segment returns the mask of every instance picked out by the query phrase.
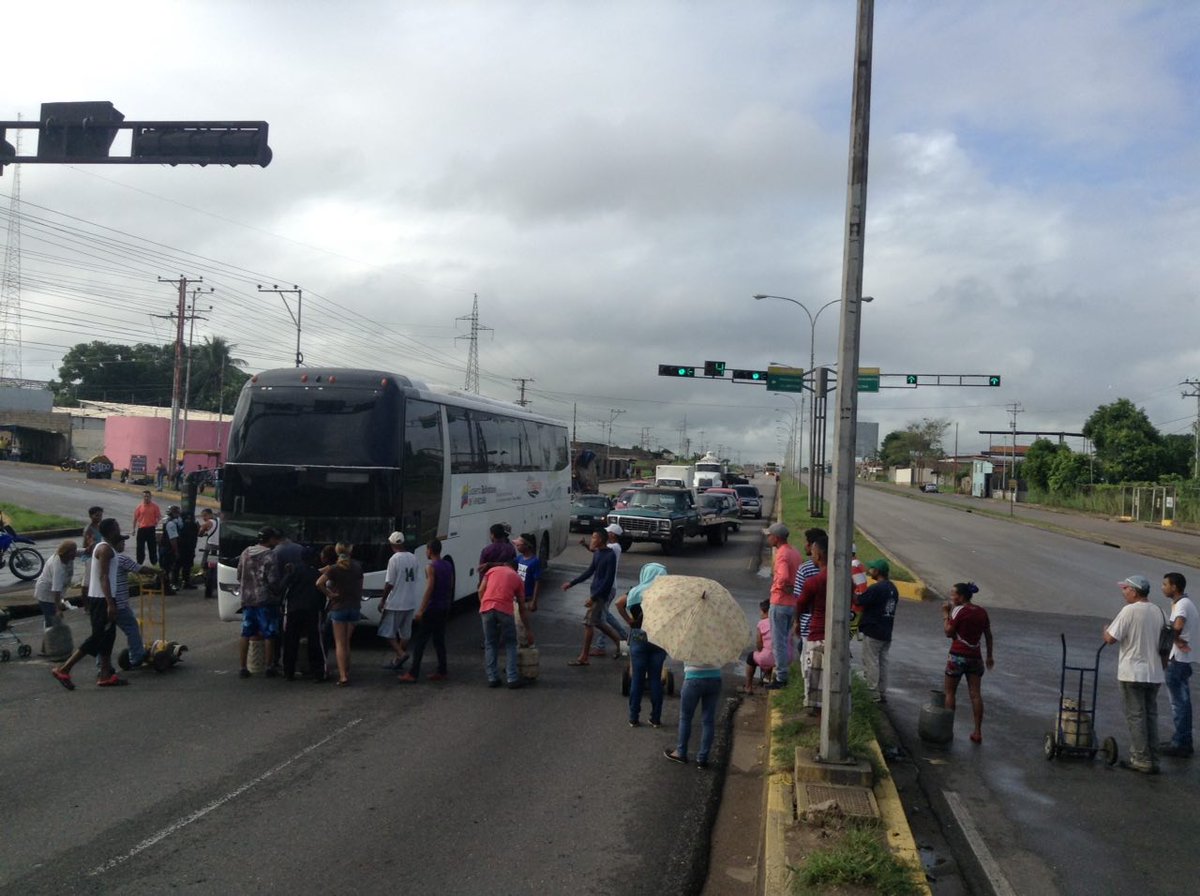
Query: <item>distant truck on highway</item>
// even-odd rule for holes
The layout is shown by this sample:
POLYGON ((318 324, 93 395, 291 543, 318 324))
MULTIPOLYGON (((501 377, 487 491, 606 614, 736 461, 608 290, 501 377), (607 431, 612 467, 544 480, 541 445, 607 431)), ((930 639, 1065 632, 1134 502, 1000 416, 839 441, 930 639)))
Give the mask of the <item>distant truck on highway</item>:
POLYGON ((710 453, 706 455, 696 462, 694 475, 690 485, 701 492, 709 488, 717 488, 724 487, 727 483, 727 474, 726 465, 721 463, 718 458, 710 453))
POLYGON ((656 486, 639 490, 631 496, 627 507, 609 512, 608 521, 620 525, 623 531, 620 541, 623 550, 638 542, 656 542, 662 545, 663 552, 668 554, 682 546, 684 538, 706 536, 710 545, 721 546, 726 542, 730 526, 728 519, 698 506, 693 492, 686 488, 656 486))
POLYGON ((655 469, 655 486, 675 487, 687 489, 692 487, 696 468, 691 465, 658 465, 655 469))

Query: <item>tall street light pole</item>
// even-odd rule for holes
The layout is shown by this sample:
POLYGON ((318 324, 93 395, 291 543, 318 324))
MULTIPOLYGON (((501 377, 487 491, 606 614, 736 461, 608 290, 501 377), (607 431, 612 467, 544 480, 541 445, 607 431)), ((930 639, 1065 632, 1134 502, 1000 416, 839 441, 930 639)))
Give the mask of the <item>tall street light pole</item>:
MULTIPOLYGON (((810 404, 809 425, 810 429, 809 452, 809 505, 810 515, 820 516, 823 510, 818 478, 824 475, 824 469, 818 469, 817 432, 817 403, 815 365, 815 330, 821 314, 826 309, 843 301, 840 297, 823 304, 814 315, 803 302, 786 296, 767 294, 756 294, 752 297, 757 300, 774 299, 786 301, 798 306, 804 311, 810 322, 810 360, 807 375, 810 379, 810 404)), ((862 296, 858 301, 869 303, 873 300, 873 296, 862 296)), ((803 456, 801 451, 800 464, 803 467, 803 456)))

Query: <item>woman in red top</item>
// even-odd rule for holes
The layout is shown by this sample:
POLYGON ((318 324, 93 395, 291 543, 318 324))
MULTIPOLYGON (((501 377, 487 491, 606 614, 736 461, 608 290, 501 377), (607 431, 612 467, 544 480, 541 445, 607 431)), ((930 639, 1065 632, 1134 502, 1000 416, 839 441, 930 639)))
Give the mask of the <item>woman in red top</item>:
POLYGON ((952 586, 951 601, 943 605, 944 631, 947 637, 952 639, 945 671, 944 691, 946 708, 953 712, 958 684, 962 676, 966 674, 975 727, 969 739, 977 744, 982 741, 981 727, 983 715, 983 703, 981 693, 981 680, 984 673, 985 663, 980 647, 981 640, 986 642, 986 669, 993 669, 993 640, 987 611, 973 604, 972 599, 978 588, 974 583, 959 583, 952 586))

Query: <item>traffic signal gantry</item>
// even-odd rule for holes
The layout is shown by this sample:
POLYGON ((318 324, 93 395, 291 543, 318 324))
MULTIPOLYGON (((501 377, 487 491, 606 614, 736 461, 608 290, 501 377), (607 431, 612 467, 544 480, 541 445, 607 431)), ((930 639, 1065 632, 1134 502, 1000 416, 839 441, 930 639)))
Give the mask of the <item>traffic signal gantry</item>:
MULTIPOLYGON (((857 379, 858 392, 878 392, 882 389, 929 387, 1001 387, 1002 380, 1001 374, 885 374, 876 367, 859 367, 857 379), (904 384, 886 385, 885 380, 898 380, 902 377, 904 384)), ((728 370, 724 361, 705 361, 701 369, 704 377, 711 379, 726 379, 726 372, 731 373, 730 381, 737 383, 766 385, 768 391, 793 392, 812 391, 814 371, 771 365, 767 370, 736 368, 728 370)), ((697 366, 660 364, 657 371, 660 376, 696 378, 697 366)), ((836 384, 836 373, 826 370, 828 382, 836 384)))
POLYGON ((268 123, 264 121, 125 121, 123 114, 109 101, 42 103, 38 121, 0 121, 0 175, 6 164, 135 164, 255 165, 266 167, 273 157, 268 142, 268 123), (38 146, 34 155, 17 156, 15 147, 5 140, 8 129, 38 131, 38 146), (129 155, 110 155, 118 130, 131 130, 129 155))

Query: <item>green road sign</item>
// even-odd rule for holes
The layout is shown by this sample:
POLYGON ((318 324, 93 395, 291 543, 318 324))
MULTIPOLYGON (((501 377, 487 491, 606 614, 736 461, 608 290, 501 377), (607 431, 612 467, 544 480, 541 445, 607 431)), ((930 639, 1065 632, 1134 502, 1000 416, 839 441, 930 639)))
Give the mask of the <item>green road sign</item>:
POLYGON ((785 392, 804 392, 804 370, 800 368, 795 368, 771 365, 767 370, 767 390, 785 392))
POLYGON ((857 391, 862 392, 879 392, 880 388, 880 368, 870 368, 860 367, 858 370, 857 391))

